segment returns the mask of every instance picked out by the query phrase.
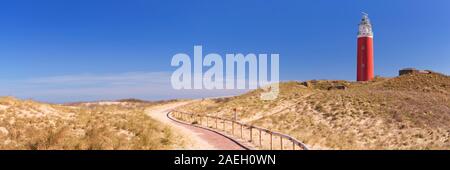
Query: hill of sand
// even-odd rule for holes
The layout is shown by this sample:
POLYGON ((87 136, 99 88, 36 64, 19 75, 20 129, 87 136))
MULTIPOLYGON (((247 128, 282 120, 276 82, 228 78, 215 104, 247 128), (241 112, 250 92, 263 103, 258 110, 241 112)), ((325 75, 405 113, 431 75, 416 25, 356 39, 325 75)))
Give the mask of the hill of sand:
POLYGON ((295 137, 315 149, 450 149, 450 76, 435 73, 428 74, 410 74, 392 78, 378 78, 369 82, 355 82, 316 80, 304 82, 286 82, 280 84, 280 94, 277 100, 271 101, 262 101, 259 97, 262 90, 256 90, 240 96, 227 98, 211 99, 195 102, 182 108, 184 111, 221 116, 231 118, 234 108, 238 108, 238 120, 248 123, 285 133, 295 137))
POLYGON ((115 102, 100 102, 82 103, 67 105, 46 104, 28 100, 21 100, 10 97, 0 97, 0 149, 34 149, 44 150, 77 149, 109 150, 118 149, 122 150, 131 149, 143 150, 152 149, 167 149, 182 148, 184 145, 184 141, 170 130, 170 128, 146 115, 145 109, 166 103, 162 102, 155 103, 132 100, 127 100, 115 102))

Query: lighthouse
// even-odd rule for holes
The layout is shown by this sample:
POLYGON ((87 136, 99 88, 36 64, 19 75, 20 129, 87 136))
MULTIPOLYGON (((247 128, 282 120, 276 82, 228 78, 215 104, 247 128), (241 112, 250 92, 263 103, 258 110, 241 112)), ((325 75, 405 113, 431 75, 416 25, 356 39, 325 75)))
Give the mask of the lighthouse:
POLYGON ((369 81, 373 79, 374 78, 374 74, 373 41, 373 37, 372 26, 367 14, 363 12, 363 16, 361 21, 359 25, 359 29, 357 37, 357 81, 369 81))

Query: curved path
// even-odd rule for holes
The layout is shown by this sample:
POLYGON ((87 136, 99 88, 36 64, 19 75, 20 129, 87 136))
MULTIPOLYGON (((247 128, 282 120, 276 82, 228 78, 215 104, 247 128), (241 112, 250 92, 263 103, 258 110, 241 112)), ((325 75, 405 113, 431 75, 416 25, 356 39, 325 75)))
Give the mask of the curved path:
POLYGON ((153 118, 165 124, 170 126, 176 132, 188 139, 188 148, 180 148, 178 149, 199 150, 246 150, 242 146, 233 141, 226 137, 217 133, 206 129, 185 124, 174 121, 170 119, 167 115, 169 111, 174 109, 178 107, 190 103, 188 102, 178 102, 176 103, 172 103, 160 106, 152 107, 146 110, 147 114, 153 118))

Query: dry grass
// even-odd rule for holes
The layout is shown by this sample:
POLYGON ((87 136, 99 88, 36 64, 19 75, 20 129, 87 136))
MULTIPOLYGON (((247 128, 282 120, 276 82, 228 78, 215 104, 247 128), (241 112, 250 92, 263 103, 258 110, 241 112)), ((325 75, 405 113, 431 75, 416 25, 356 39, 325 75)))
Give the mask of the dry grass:
POLYGON ((371 82, 362 83, 341 81, 329 81, 287 82, 280 85, 281 93, 278 99, 273 101, 265 101, 259 100, 260 89, 240 96, 224 99, 204 100, 182 108, 186 111, 204 114, 217 115, 231 119, 233 107, 238 109, 238 117, 241 121, 289 134, 301 140, 316 149, 450 149, 450 78, 444 75, 432 73, 434 74, 422 74, 406 75, 394 78, 378 78, 371 82), (347 90, 338 90, 337 86, 345 86, 347 90))
POLYGON ((29 101, 24 101, 8 97, 2 97, 0 100, 0 149, 48 150, 151 150, 170 149, 182 147, 185 144, 178 142, 177 138, 168 127, 146 116, 144 112, 145 108, 160 104, 127 100, 127 102, 109 102, 72 104, 71 106, 53 105, 29 101))

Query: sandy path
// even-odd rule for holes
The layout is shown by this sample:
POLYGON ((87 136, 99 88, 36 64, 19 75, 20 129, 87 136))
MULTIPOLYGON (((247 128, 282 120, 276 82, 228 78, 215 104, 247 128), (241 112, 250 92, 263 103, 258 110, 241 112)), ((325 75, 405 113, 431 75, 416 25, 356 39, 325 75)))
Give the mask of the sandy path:
POLYGON ((167 117, 167 113, 171 110, 186 104, 190 102, 176 102, 178 103, 173 103, 155 107, 152 107, 146 110, 147 114, 153 118, 165 124, 170 126, 176 132, 183 136, 187 141, 188 147, 183 149, 194 150, 243 150, 244 148, 229 139, 214 132, 204 129, 176 122, 172 120, 167 117))

